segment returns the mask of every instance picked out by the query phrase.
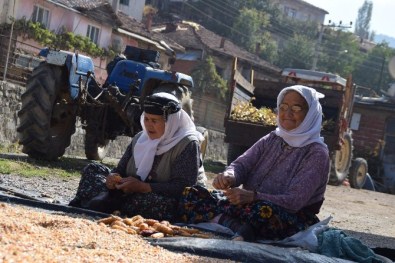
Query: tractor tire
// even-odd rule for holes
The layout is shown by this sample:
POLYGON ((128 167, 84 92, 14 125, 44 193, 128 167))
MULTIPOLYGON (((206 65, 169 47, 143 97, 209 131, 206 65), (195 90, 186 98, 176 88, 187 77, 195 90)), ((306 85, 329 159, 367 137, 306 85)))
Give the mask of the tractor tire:
POLYGON ((87 130, 85 136, 85 154, 87 159, 90 160, 96 160, 100 161, 104 159, 106 156, 108 148, 109 141, 108 139, 101 143, 94 133, 87 130))
POLYGON ((57 159, 65 154, 65 150, 70 144, 71 136, 75 131, 75 127, 77 106, 65 103, 61 98, 61 91, 65 94, 68 90, 68 82, 67 75, 64 68, 43 63, 34 69, 31 76, 27 81, 26 90, 21 97, 22 107, 18 114, 20 124, 17 129, 20 144, 23 145, 22 152, 27 154, 32 158, 52 161, 57 159))
POLYGON ((341 184, 346 178, 348 174, 351 165, 352 157, 352 139, 350 133, 346 133, 343 138, 343 144, 340 150, 336 151, 332 158, 332 161, 330 174, 328 184, 337 186, 341 184))
POLYGON ((367 177, 368 169, 368 165, 366 160, 362 158, 356 158, 356 159, 352 161, 352 163, 348 177, 349 181, 351 187, 357 189, 362 189, 365 184, 367 177))
POLYGON ((234 144, 230 143, 228 144, 227 159, 227 165, 229 165, 241 155, 248 149, 248 147, 234 144))
POLYGON ((207 129, 201 126, 197 126, 196 128, 198 132, 199 132, 203 135, 204 139, 200 144, 200 151, 202 156, 202 160, 204 160, 206 154, 209 136, 208 131, 207 129))

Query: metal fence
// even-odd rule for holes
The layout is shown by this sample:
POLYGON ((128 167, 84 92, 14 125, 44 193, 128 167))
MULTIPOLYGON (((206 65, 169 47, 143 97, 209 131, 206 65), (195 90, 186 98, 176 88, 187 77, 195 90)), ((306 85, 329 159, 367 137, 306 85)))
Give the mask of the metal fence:
MULTIPOLYGON (((27 79, 31 74, 34 68, 39 65, 39 63, 45 60, 44 58, 38 56, 40 50, 45 47, 38 45, 33 45, 29 44, 20 37, 18 37, 15 31, 12 34, 12 29, 0 29, 0 80, 6 81, 22 85, 25 84, 27 79)), ((95 65, 95 68, 102 77, 102 71, 106 72, 105 68, 95 65)))
POLYGON ((21 41, 18 41, 15 35, 11 36, 11 30, 2 30, 0 33, 0 79, 6 81, 13 82, 19 84, 24 84, 34 68, 44 59, 39 58, 38 54, 41 47, 35 47, 21 41))

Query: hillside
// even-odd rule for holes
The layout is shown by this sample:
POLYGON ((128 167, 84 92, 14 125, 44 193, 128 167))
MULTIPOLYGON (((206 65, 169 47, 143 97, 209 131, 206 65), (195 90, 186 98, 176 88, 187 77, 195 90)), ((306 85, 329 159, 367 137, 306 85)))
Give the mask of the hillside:
POLYGON ((386 35, 381 34, 377 34, 375 37, 375 42, 378 43, 382 43, 384 41, 388 43, 390 47, 395 48, 395 37, 391 37, 386 35))

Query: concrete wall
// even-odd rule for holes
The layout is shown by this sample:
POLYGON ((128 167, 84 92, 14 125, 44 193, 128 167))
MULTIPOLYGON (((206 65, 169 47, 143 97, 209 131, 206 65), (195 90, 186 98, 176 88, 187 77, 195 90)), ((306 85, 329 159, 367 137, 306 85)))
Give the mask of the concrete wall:
MULTIPOLYGON (((8 82, 0 81, 0 142, 0 146, 4 147, 5 146, 14 145, 18 143, 18 138, 16 130, 19 124, 19 120, 17 114, 21 107, 21 103, 20 98, 26 87, 19 86, 8 82)), ((206 159, 209 159, 218 161, 222 161, 226 160, 227 146, 223 144, 224 134, 221 132, 209 130, 209 141, 206 153, 206 159)), ((66 155, 79 156, 85 156, 84 151, 84 131, 78 123, 77 124, 76 133, 72 136, 71 145, 66 150, 66 155)), ((113 158, 120 158, 127 146, 130 142, 131 138, 124 136, 120 136, 115 140, 110 142, 110 145, 108 151, 107 156, 113 158)))

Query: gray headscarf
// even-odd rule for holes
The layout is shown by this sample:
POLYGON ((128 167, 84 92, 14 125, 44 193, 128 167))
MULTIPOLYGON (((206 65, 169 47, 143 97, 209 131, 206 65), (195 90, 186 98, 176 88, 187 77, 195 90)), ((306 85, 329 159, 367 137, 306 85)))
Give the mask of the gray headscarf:
POLYGON ((277 107, 278 109, 280 104, 281 104, 286 93, 290 91, 295 91, 299 93, 306 101, 309 107, 309 109, 302 123, 296 128, 292 130, 288 131, 281 127, 279 120, 279 116, 277 116, 277 123, 276 134, 284 139, 287 144, 293 147, 302 147, 315 142, 322 144, 326 146, 323 139, 320 135, 321 128, 322 122, 322 108, 319 99, 324 97, 325 95, 319 92, 312 88, 306 86, 300 85, 295 85, 283 89, 279 94, 277 98, 277 107))

